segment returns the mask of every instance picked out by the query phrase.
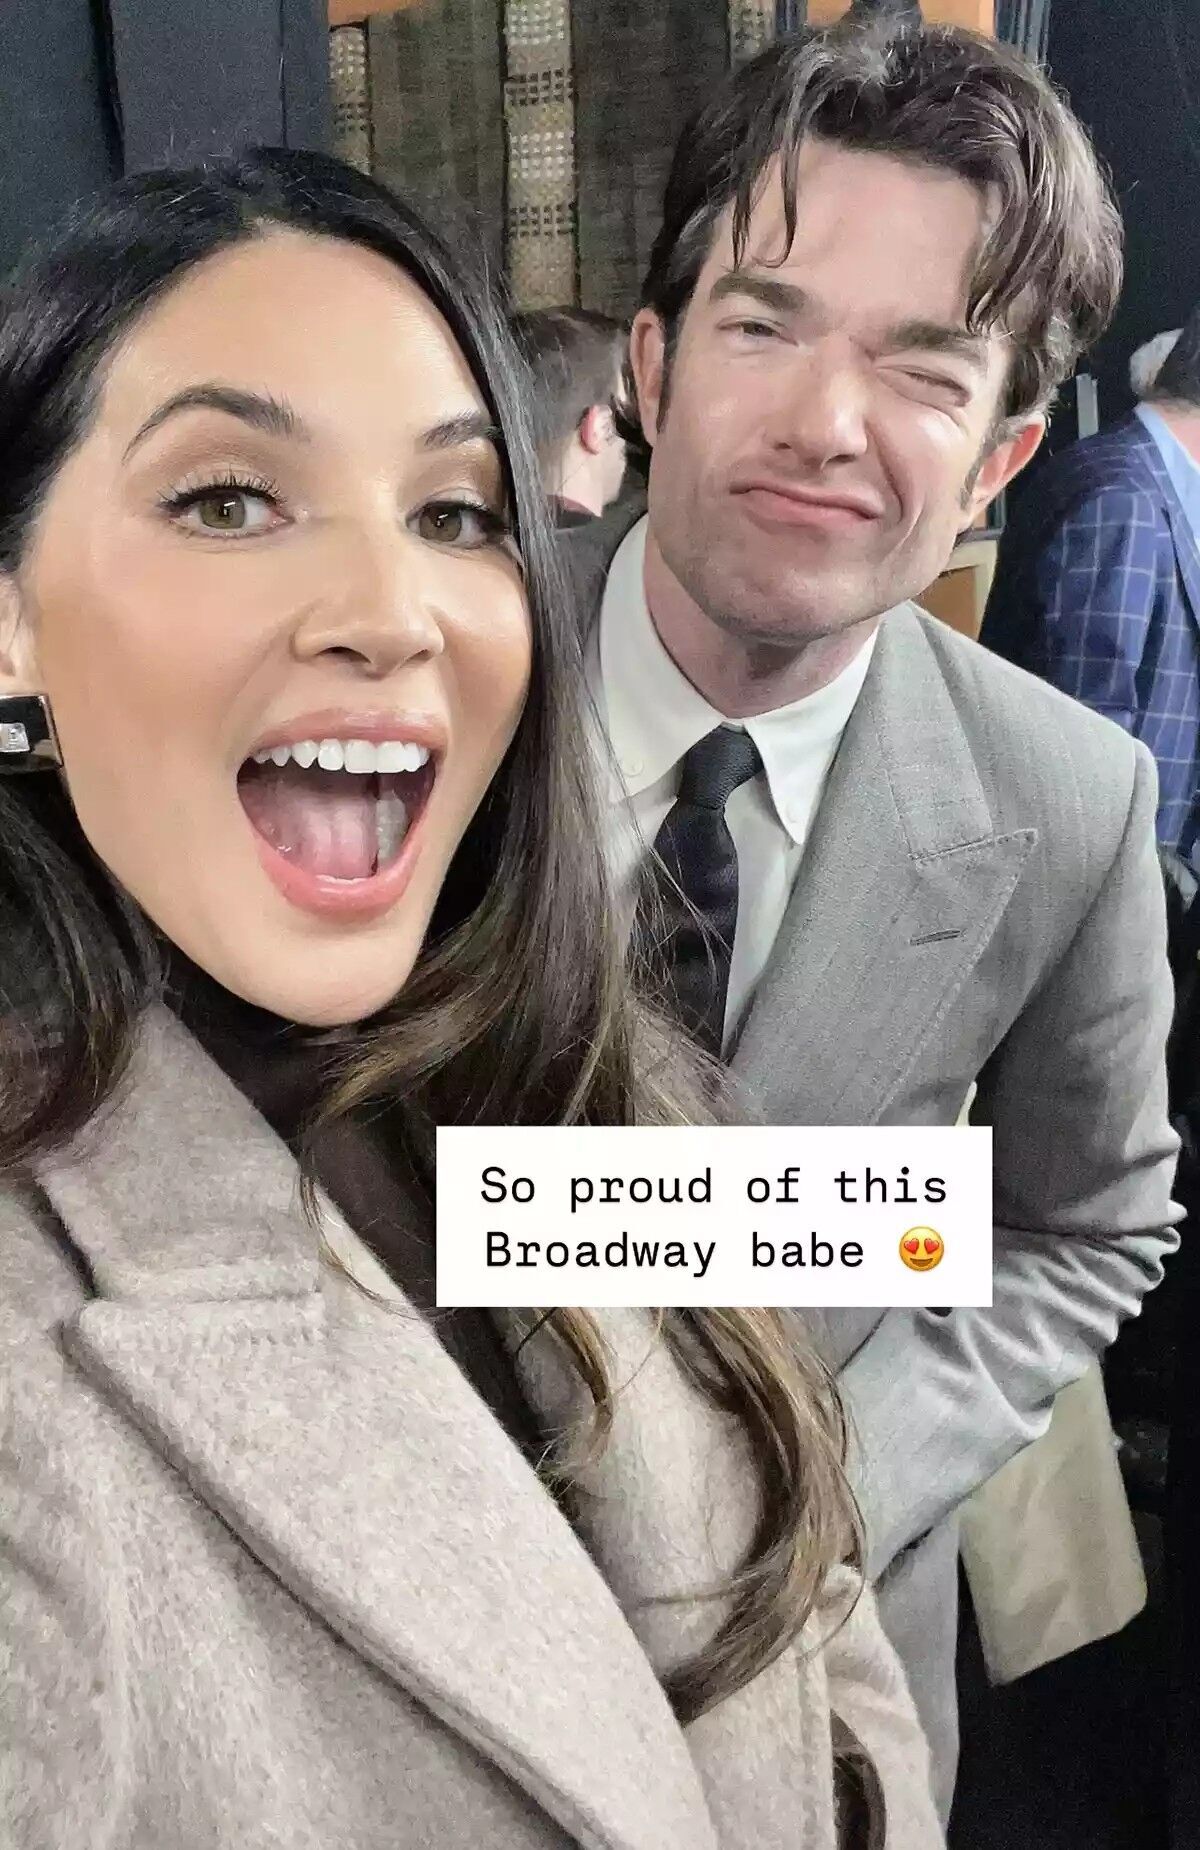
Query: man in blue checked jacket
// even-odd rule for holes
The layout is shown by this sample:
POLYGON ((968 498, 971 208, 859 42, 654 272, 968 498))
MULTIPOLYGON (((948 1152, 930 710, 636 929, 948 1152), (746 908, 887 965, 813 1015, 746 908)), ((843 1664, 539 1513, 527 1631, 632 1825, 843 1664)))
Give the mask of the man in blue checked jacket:
POLYGON ((1191 858, 1200 836, 1200 305, 1193 312, 1150 389, 1150 395, 1131 416, 1103 433, 1078 443, 1046 465, 1021 504, 1005 534, 981 638, 988 647, 1118 722, 1150 748, 1159 768, 1157 831, 1160 843, 1191 858))

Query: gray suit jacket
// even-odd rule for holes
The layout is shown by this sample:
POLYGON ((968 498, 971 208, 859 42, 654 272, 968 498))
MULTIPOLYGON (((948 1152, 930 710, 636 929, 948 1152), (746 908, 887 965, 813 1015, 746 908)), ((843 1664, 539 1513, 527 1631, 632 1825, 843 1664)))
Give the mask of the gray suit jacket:
MULTIPOLYGON (((0 1197, 0 1841, 19 1850, 541 1850, 835 1850, 830 1743, 835 1714, 861 1739, 880 1778, 872 1841, 894 1850, 931 1850, 942 1841, 929 1796, 927 1750, 868 1593, 839 1631, 854 1577, 838 1569, 807 1636, 738 1695, 682 1731, 655 1675, 718 1622, 719 1603, 646 1604, 720 1579, 744 1547, 755 1504, 737 1434, 685 1381, 640 1311, 605 1313, 618 1393, 613 1441, 584 1485, 572 1525, 417 1313, 367 1296, 326 1264, 297 1204, 298 1171, 285 1148, 171 1016, 149 1018, 123 1100, 73 1149, 0 1197)), ((578 1413, 580 1393, 553 1346, 535 1338, 521 1352, 524 1389, 550 1435, 578 1413)), ((326 1203, 328 1237, 343 1251, 353 1238, 326 1203)))
MULTIPOLYGON (((866 1517, 870 1573, 930 1734, 947 1804, 955 1750, 953 1672, 956 1548, 944 1521, 969 1494, 1046 1427, 1057 1390, 1080 1375, 1160 1277, 1163 1257, 1176 1245, 1170 1196, 1177 1145, 1166 1112, 1164 1045, 1173 1002, 1154 831, 1156 780, 1151 755, 1120 729, 908 605, 887 615, 865 685, 835 760, 782 929, 731 1059, 768 1123, 953 1124, 973 1082, 979 1083, 973 1118, 994 1127, 994 1308, 984 1311, 838 1310, 813 1315, 814 1329, 840 1379, 857 1436, 851 1465, 866 1517)), ((599 608, 598 547, 591 541, 580 587, 585 615, 599 608)))

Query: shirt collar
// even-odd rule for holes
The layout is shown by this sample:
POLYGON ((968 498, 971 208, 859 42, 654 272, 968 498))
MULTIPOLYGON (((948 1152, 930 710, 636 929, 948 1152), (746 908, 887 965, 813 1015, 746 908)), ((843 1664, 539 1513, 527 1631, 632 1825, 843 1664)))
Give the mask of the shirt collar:
POLYGON ((1164 419, 1148 405, 1143 403, 1136 406, 1136 415, 1149 433, 1158 448, 1169 478, 1195 531, 1200 535, 1200 466, 1180 442, 1164 419))
POLYGON ((670 773, 692 746, 722 723, 743 725, 759 749, 773 803, 786 830, 799 843, 806 829, 805 805, 790 800, 827 767, 865 681, 876 642, 875 632, 835 680, 802 699, 745 721, 729 721, 692 686, 663 646, 650 615, 644 589, 644 561, 648 521, 643 517, 619 545, 611 565, 601 603, 596 666, 613 758, 620 775, 612 799, 635 798, 670 773))

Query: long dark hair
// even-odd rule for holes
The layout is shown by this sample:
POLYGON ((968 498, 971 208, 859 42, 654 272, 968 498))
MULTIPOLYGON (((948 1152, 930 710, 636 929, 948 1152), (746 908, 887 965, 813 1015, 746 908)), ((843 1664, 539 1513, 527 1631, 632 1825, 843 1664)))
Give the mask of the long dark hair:
MULTIPOLYGON (((406 202, 336 160, 267 151, 209 168, 131 178, 74 221, 10 287, 0 322, 0 568, 18 574, 39 508, 59 467, 89 426, 109 354, 149 305, 207 257, 278 227, 344 241, 379 253, 414 279, 449 323, 499 429, 534 630, 532 684, 514 742, 451 867, 426 945, 400 996, 376 1017, 337 1037, 322 1121, 369 1108, 394 1113, 420 1203, 432 1203, 437 1123, 634 1123, 704 1121, 714 1113, 712 1085, 633 998, 609 898, 582 706, 581 643, 558 565, 521 396, 523 377, 490 279, 406 202)), ((45 775, 0 779, 0 1168, 25 1165, 84 1126, 113 1095, 130 1056, 141 1014, 161 990, 163 957, 151 926, 90 851, 60 780, 45 775)), ((815 1603, 826 1566, 854 1546, 854 1515, 840 1467, 845 1437, 827 1376, 775 1312, 665 1312, 662 1331, 689 1375, 745 1425, 763 1492, 756 1536, 732 1588, 729 1615, 708 1648, 672 1673, 668 1686, 682 1716, 693 1715, 746 1681, 792 1639, 815 1603)), ((548 1320, 592 1396, 594 1442, 602 1442, 612 1413, 605 1349, 593 1317, 564 1308, 548 1320)))

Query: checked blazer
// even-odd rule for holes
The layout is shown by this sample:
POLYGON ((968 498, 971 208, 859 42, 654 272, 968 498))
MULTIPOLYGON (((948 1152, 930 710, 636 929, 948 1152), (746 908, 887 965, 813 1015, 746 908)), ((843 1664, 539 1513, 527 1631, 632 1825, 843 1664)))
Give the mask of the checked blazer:
POLYGON ((1192 528, 1155 442, 1139 418, 1132 416, 1105 432, 1076 444, 1046 465, 1025 494, 1005 534, 980 640, 992 650, 1116 721, 1150 748, 1158 765, 1159 795, 1156 823, 1159 843, 1190 856, 1200 832, 1200 538, 1192 528))

